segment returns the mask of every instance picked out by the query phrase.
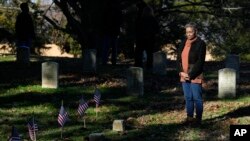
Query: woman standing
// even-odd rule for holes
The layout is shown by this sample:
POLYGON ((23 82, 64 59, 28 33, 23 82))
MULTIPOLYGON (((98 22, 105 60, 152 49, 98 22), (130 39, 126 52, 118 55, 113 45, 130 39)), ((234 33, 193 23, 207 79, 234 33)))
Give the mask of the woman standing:
POLYGON ((192 124, 199 125, 201 124, 203 109, 202 90, 203 74, 202 76, 203 70, 203 66, 205 61, 206 49, 206 44, 201 38, 197 37, 197 29, 195 24, 194 23, 190 23, 185 26, 186 34, 186 38, 183 40, 178 49, 178 55, 177 60, 178 64, 177 66, 180 77, 180 81, 181 81, 185 99, 186 105, 187 118, 185 122, 187 124, 192 124), (194 108, 196 112, 196 115, 194 119, 194 116, 194 108))

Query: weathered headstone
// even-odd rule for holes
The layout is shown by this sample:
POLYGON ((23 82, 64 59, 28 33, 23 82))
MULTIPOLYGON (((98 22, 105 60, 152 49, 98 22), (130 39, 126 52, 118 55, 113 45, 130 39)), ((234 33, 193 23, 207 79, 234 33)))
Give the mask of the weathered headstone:
POLYGON ((127 93, 130 95, 138 96, 142 96, 144 92, 144 88, 142 87, 144 87, 143 76, 143 69, 139 67, 130 67, 127 72, 127 93))
POLYGON ((93 133, 89 135, 89 141, 104 141, 104 134, 102 133, 93 133))
POLYGON ((54 62, 45 62, 43 63, 42 64, 42 87, 45 88, 58 88, 58 73, 59 67, 58 63, 54 62))
POLYGON ((85 51, 84 49, 83 64, 83 72, 86 73, 95 73, 96 71, 96 50, 94 49, 86 49, 85 51))
POLYGON ((160 51, 156 52, 153 54, 153 73, 163 75, 167 74, 166 73, 166 63, 167 59, 166 58, 166 54, 164 52, 160 51))
POLYGON ((125 124, 124 126, 124 120, 114 120, 113 123, 113 131, 118 131, 122 132, 125 131, 125 126, 124 128, 125 124))
POLYGON ((21 47, 17 47, 16 58, 17 63, 22 64, 26 64, 27 66, 30 62, 30 48, 25 46, 19 46, 21 47))
POLYGON ((225 68, 231 68, 235 70, 236 70, 236 78, 239 79, 240 75, 239 76, 240 68, 240 60, 239 55, 231 54, 227 56, 225 63, 225 68))
POLYGON ((221 98, 234 98, 236 95, 236 71, 234 69, 228 68, 223 68, 225 69, 220 69, 219 71, 218 88, 218 97, 221 98))

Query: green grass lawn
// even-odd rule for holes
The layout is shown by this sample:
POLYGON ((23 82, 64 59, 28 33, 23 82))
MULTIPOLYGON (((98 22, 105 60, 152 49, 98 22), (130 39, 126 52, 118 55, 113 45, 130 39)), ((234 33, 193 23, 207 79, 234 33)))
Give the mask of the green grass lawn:
POLYGON ((37 133, 37 140, 42 141, 60 140, 61 129, 57 122, 57 116, 63 99, 65 109, 69 112, 70 120, 66 123, 63 132, 64 140, 80 141, 91 133, 104 133, 107 140, 122 140, 126 141, 131 140, 151 141, 174 140, 229 140, 229 126, 233 124, 250 124, 250 88, 250 82, 247 77, 241 82, 235 99, 230 99, 222 100, 217 98, 217 92, 216 83, 217 71, 212 70, 207 73, 208 79, 207 81, 208 85, 204 92, 204 108, 203 125, 197 128, 181 125, 185 118, 184 101, 181 89, 175 72, 171 71, 165 76, 157 76, 146 72, 144 75, 145 85, 145 95, 142 97, 135 97, 127 95, 126 92, 124 70, 129 66, 112 66, 100 67, 96 75, 86 75, 81 73, 80 64, 75 64, 59 62, 60 66, 59 89, 46 89, 41 87, 41 62, 32 62, 28 68, 23 68, 15 65, 13 61, 6 62, 0 61, 0 77, 2 78, 0 82, 0 140, 6 140, 10 135, 12 125, 16 126, 23 140, 29 140, 27 126, 27 120, 33 116, 38 124, 39 130, 37 133), (83 128, 83 120, 77 114, 78 103, 82 95, 85 100, 92 100, 95 86, 99 87, 102 94, 101 104, 98 110, 98 116, 96 117, 95 103, 90 103, 90 107, 86 112, 86 128, 83 128), (126 122, 126 131, 122 133, 112 131, 112 124, 115 119, 124 119, 126 122))
POLYGON ((14 61, 17 59, 12 55, 8 55, 0 54, 0 61, 3 62, 7 62, 14 61))

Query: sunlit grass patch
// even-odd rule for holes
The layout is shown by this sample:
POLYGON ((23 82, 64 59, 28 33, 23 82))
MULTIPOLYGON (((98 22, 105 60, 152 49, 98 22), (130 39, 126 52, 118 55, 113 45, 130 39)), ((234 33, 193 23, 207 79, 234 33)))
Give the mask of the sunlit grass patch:
POLYGON ((177 132, 178 140, 190 140, 194 141, 198 140, 196 141, 201 140, 205 140, 205 131, 202 130, 204 129, 196 128, 182 128, 184 129, 179 129, 181 130, 177 132))
POLYGON ((250 124, 250 114, 249 116, 245 116, 238 118, 238 123, 240 124, 244 124, 242 125, 246 124, 244 125, 250 124))
POLYGON ((16 60, 16 56, 12 55, 0 55, 0 62, 6 62, 15 61, 16 60))
POLYGON ((210 72, 205 72, 204 74, 204 78, 207 79, 216 79, 218 76, 218 71, 208 71, 210 72))

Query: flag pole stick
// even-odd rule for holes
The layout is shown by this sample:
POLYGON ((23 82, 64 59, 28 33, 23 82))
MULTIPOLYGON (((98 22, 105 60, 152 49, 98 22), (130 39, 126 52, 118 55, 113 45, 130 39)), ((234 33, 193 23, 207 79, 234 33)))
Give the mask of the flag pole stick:
POLYGON ((86 128, 86 120, 85 116, 83 116, 84 124, 84 128, 86 128))
POLYGON ((61 128, 61 139, 63 139, 63 125, 61 128))
MULTIPOLYGON (((86 128, 86 122, 85 113, 83 113, 83 116, 84 128, 86 128)), ((83 100, 83 96, 82 94, 82 98, 83 100)))
POLYGON ((96 103, 96 118, 98 115, 98 107, 96 103))
MULTIPOLYGON (((63 126, 61 126, 61 139, 63 139, 63 126)), ((63 106, 63 101, 62 99, 61 105, 63 106)))
POLYGON ((34 141, 36 141, 36 132, 35 127, 34 116, 34 112, 33 115, 33 122, 32 120, 33 124, 33 127, 32 127, 34 131, 34 141))

